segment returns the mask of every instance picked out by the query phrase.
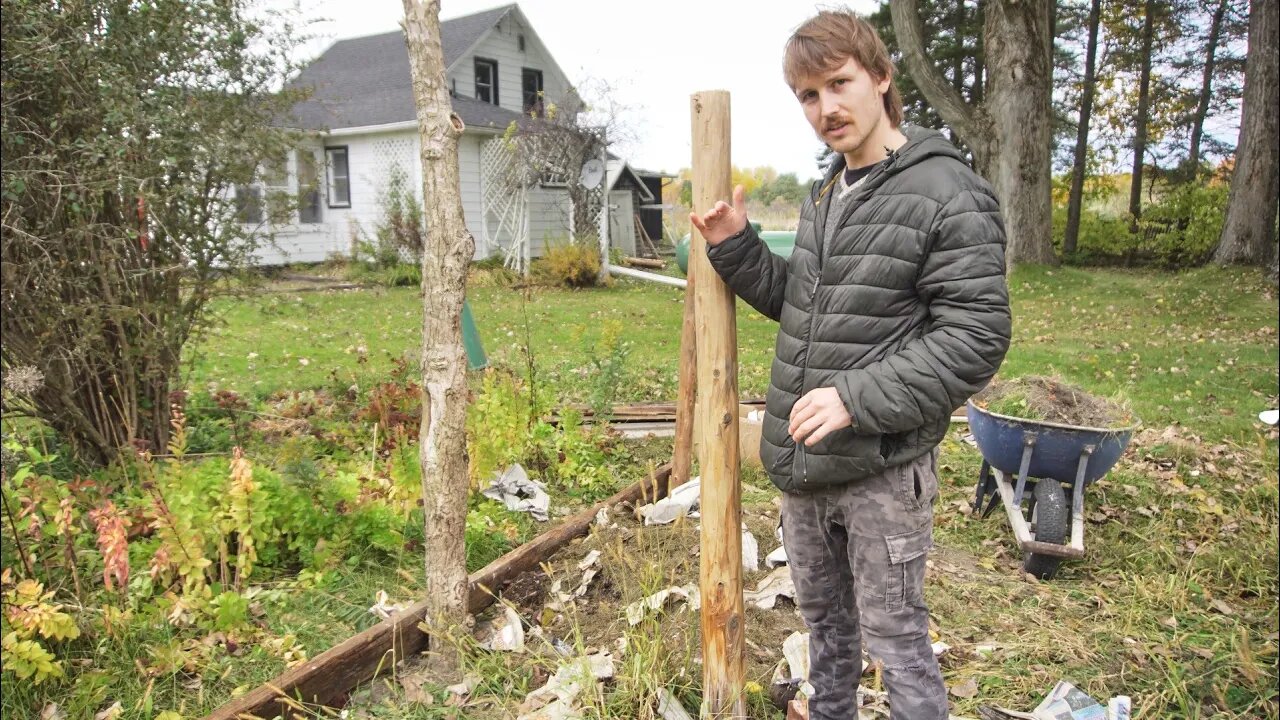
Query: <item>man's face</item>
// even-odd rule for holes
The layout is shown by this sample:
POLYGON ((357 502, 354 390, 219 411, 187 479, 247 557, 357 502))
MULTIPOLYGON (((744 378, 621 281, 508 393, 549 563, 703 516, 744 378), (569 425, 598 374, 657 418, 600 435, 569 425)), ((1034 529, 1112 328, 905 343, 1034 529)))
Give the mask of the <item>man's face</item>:
POLYGON ((848 59, 844 64, 832 70, 800 78, 793 90, 808 120, 820 139, 835 151, 844 154, 857 154, 869 137, 873 137, 882 124, 888 122, 882 98, 892 81, 888 76, 877 81, 854 59, 848 59))

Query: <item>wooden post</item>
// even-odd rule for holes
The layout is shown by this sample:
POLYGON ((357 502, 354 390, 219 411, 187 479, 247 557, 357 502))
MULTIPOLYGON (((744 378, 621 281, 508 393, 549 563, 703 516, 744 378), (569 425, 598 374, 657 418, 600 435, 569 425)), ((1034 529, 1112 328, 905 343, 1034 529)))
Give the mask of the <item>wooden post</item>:
MULTIPOLYGON (((700 592, 703 672, 703 718, 744 718, 744 615, 742 589, 741 522, 740 499, 736 325, 733 293, 716 274, 707 259, 705 239, 693 228, 689 258, 696 324, 697 406, 695 417, 700 436, 701 518, 700 592)), ((731 197, 730 98, 726 90, 695 93, 691 98, 693 159, 692 168, 694 212, 704 213, 718 201, 731 197)))
POLYGON ((680 356, 678 394, 675 417, 675 434, 670 487, 677 487, 690 479, 692 462, 692 442, 697 381, 695 306, 693 274, 690 270, 684 298, 682 329, 680 343, 680 356))

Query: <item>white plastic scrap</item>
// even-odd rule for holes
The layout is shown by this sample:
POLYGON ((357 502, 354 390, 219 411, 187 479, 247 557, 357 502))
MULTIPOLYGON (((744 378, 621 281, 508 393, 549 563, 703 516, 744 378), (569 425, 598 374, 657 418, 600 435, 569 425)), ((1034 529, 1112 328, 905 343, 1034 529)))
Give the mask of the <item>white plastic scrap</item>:
POLYGON ((788 567, 783 566, 775 569, 762 579, 755 589, 744 592, 744 604, 752 604, 761 609, 767 610, 774 608, 778 596, 784 596, 794 601, 795 595, 795 589, 788 567))
POLYGON ((584 688, 601 680, 614 677, 613 657, 608 653, 598 653, 590 656, 573 658, 560 665, 556 672, 545 685, 529 694, 521 705, 522 713, 517 720, 566 720, 582 717, 576 706, 577 698, 584 688))
POLYGON ((808 696, 812 696, 814 690, 807 680, 809 672, 809 634, 797 632, 792 633, 783 643, 783 658, 775 668, 773 676, 773 684, 785 684, 798 685, 801 692, 808 696))
POLYGON ((661 687, 657 692, 658 700, 658 713, 662 720, 694 720, 688 712, 670 690, 661 687))
POLYGON ((664 607, 670 597, 675 597, 686 600, 688 611, 697 611, 700 606, 700 599, 698 587, 695 583, 683 586, 673 586, 659 591, 641 600, 630 604, 623 609, 630 625, 635 625, 641 622, 650 611, 657 611, 664 607))
POLYGON ((553 600, 545 605, 550 609, 556 612, 562 612, 576 599, 585 595, 591 582, 597 575, 599 571, 599 559, 602 553, 598 550, 591 550, 576 566, 584 572, 577 587, 572 593, 564 593, 563 588, 563 581, 558 579, 553 582, 549 592, 553 600))
POLYGON ((1268 425, 1275 426, 1280 420, 1280 410, 1273 409, 1260 412, 1258 417, 1260 421, 1268 425))
POLYGON ((380 590, 376 593, 375 600, 375 604, 369 607, 368 611, 372 614, 384 620, 390 618, 390 616, 408 607, 408 604, 398 603, 390 603, 388 594, 384 591, 380 590))
POLYGON ((521 619, 514 609, 509 606, 504 606, 504 621, 500 626, 495 622, 492 627, 493 633, 481 646, 488 650, 500 651, 523 652, 525 645, 525 635, 521 619))
POLYGON ((698 507, 700 496, 700 477, 696 477, 669 491, 668 496, 654 503, 643 506, 638 509, 639 514, 643 517, 645 525, 657 525, 673 523, 678 518, 687 516, 698 507))
POLYGON ((787 557, 785 547, 780 545, 778 548, 768 554, 765 558, 765 564, 767 567, 776 568, 787 564, 787 557))
POLYGON ((530 513, 537 521, 547 521, 550 499, 543 484, 529 478, 524 468, 519 464, 513 464, 500 473, 496 473, 493 482, 481 493, 486 497, 500 501, 510 510, 530 513))
POLYGON ((751 532, 747 530, 744 525, 742 532, 742 560, 744 572, 753 572, 759 570, 759 549, 757 541, 751 532))

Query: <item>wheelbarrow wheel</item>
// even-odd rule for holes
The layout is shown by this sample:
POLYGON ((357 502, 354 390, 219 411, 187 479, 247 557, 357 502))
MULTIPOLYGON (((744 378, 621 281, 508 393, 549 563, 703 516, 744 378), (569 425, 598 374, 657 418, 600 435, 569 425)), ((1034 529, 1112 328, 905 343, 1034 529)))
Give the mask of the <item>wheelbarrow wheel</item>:
MULTIPOLYGON (((1069 508, 1067 499, 1061 486, 1057 481, 1042 479, 1034 486, 1029 507, 1035 518, 1035 539, 1040 542, 1059 544, 1064 544, 1067 537, 1069 521, 1069 508)), ((1024 559, 1024 571, 1040 579, 1051 579, 1056 573, 1063 559, 1056 556, 1032 553, 1027 553, 1024 559)))

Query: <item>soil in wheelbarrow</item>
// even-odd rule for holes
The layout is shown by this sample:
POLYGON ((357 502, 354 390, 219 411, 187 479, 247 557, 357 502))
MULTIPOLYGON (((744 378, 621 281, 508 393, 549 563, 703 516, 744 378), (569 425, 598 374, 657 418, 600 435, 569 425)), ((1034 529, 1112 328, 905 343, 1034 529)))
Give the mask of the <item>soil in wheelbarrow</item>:
POLYGON ((1129 407, 1122 401, 1100 397, 1059 379, 1045 376, 1027 376, 1005 380, 996 379, 973 398, 975 404, 991 413, 1033 420, 1104 429, 1127 427, 1135 423, 1135 416, 1129 407))

